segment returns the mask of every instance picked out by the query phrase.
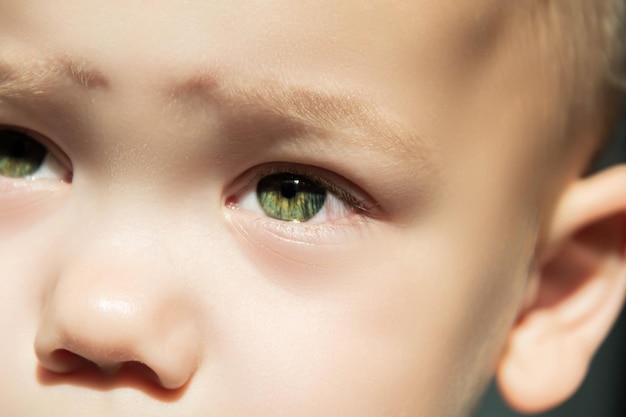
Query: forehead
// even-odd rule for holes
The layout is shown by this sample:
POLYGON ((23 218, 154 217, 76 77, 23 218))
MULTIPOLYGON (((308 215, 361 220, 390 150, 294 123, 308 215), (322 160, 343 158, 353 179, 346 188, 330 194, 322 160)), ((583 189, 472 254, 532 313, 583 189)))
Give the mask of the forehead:
MULTIPOLYGON (((355 124, 366 125, 364 115, 377 115, 377 122, 391 120, 398 128, 393 135, 369 135, 404 154, 406 141, 394 140, 403 135, 420 154, 428 142, 451 157, 493 146, 495 137, 507 137, 508 145, 528 147, 529 141, 514 138, 537 137, 529 120, 537 120, 535 101, 537 92, 547 92, 550 81, 528 71, 527 62, 538 62, 530 40, 519 35, 524 24, 521 2, 490 0, 470 0, 452 4, 432 0, 410 1, 262 1, 114 2, 91 0, 60 1, 28 0, 5 0, 0 7, 0 61, 25 66, 42 65, 42 61, 67 61, 74 65, 59 65, 75 82, 104 87, 110 97, 127 104, 177 84, 177 91, 215 91, 215 79, 229 90, 242 92, 249 86, 270 85, 261 98, 267 108, 288 101, 281 99, 295 90, 307 92, 307 103, 296 116, 318 112, 315 123, 325 118, 323 107, 347 121, 356 113, 355 124), (333 111, 352 106, 352 112, 333 111), (525 41, 525 49, 519 49, 520 41, 525 41)), ((420 165, 405 157, 407 173, 420 165)), ((508 153, 520 156, 519 149, 507 149, 508 153)), ((243 103, 257 93, 244 95, 243 103)), ((377 130, 390 131, 384 125, 377 130)))
POLYGON ((314 1, 291 2, 286 0, 264 2, 242 1, 130 2, 80 1, 6 0, 0 5, 1 41, 0 61, 10 59, 29 65, 41 63, 42 58, 62 57, 75 65, 67 66, 70 74, 84 83, 108 84, 120 91, 162 87, 165 79, 192 80, 198 87, 217 76, 232 83, 253 84, 266 79, 324 90, 338 90, 392 106, 391 112, 411 112, 422 96, 432 103, 441 98, 442 86, 451 91, 462 88, 485 60, 480 59, 493 45, 493 40, 503 22, 504 2, 489 0, 465 1, 453 7, 437 1, 369 1, 324 2, 314 1))
POLYGON ((475 54, 480 45, 474 41, 498 21, 503 11, 502 2, 487 0, 465 1, 453 7, 434 1, 402 1, 291 2, 284 0, 259 3, 251 1, 125 2, 79 1, 49 2, 41 0, 8 0, 1 4, 3 31, 17 33, 46 49, 88 55, 90 60, 113 66, 123 62, 126 68, 142 71, 144 77, 151 72, 176 70, 177 65, 208 65, 256 72, 271 71, 287 77, 295 71, 306 74, 328 69, 350 71, 352 77, 373 65, 372 72, 391 63, 395 66, 402 62, 421 67, 447 59, 457 59, 471 45, 475 54))

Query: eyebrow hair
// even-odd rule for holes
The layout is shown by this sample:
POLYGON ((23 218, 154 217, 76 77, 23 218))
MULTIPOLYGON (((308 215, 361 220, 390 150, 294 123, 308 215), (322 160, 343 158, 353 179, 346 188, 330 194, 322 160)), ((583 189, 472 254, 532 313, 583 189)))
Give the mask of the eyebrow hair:
POLYGON ((20 67, 14 63, 12 64, 5 60, 0 60, 0 96, 11 97, 27 94, 34 95, 40 95, 45 93, 48 87, 62 80, 84 89, 109 88, 110 80, 101 72, 85 61, 73 59, 63 56, 48 56, 20 67))
MULTIPOLYGON (((342 131, 341 142, 354 147, 363 148, 413 162, 416 169, 433 168, 432 157, 434 147, 415 132, 389 117, 384 116, 373 103, 355 94, 325 88, 316 88, 289 85, 286 81, 266 80, 252 84, 214 75, 220 72, 200 71, 184 79, 174 79, 162 90, 163 96, 173 104, 187 103, 197 101, 245 116, 253 113, 267 116, 280 125, 296 126, 308 131, 325 132, 335 139, 337 131, 342 131)), ((111 82, 103 73, 85 60, 71 58, 62 55, 45 57, 22 67, 9 63, 0 56, 0 97, 18 97, 26 94, 36 96, 46 94, 49 89, 60 81, 67 81, 71 86, 89 90, 111 88, 111 82)))
POLYGON ((285 81, 267 80, 258 81, 253 85, 243 82, 224 82, 220 77, 205 73, 199 73, 181 81, 174 82, 163 93, 174 102, 185 103, 196 100, 206 103, 210 106, 216 105, 243 115, 254 113, 270 116, 278 123, 298 126, 311 131, 325 131, 331 135, 338 130, 348 134, 342 136, 342 142, 361 147, 383 152, 405 160, 410 158, 420 165, 415 168, 424 168, 431 165, 434 146, 418 134, 379 110, 374 103, 356 94, 325 88, 324 89, 290 85, 285 81))

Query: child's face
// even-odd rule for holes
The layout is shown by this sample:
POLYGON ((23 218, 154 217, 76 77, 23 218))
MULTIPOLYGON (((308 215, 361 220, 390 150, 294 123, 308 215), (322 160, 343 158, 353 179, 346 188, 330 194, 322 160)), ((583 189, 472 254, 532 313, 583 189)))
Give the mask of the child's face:
POLYGON ((146 2, 1 0, 0 9, 0 151, 24 166, 6 164, 0 182, 0 366, 0 403, 5 416, 361 416, 457 416, 476 399, 489 377, 522 302, 534 243, 539 181, 549 152, 540 153, 551 130, 530 98, 554 99, 549 81, 530 70, 536 52, 524 48, 523 16, 498 0, 443 1, 206 1, 146 2), (18 153, 28 134, 48 147, 53 156, 28 172, 26 157, 18 153))

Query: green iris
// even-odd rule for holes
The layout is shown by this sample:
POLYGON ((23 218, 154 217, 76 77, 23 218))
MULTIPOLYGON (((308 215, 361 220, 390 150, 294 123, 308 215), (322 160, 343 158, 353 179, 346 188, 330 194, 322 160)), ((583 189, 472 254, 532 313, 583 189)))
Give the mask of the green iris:
POLYGON ((15 178, 21 178, 29 176, 33 174, 40 168, 47 153, 46 148, 25 134, 12 130, 0 130, 0 176, 15 178))
POLYGON ((293 222, 306 222, 316 215, 323 207, 326 199, 327 194, 326 190, 305 177, 287 173, 281 173, 268 176, 260 180, 257 186, 257 197, 261 207, 268 216, 279 220, 293 222))

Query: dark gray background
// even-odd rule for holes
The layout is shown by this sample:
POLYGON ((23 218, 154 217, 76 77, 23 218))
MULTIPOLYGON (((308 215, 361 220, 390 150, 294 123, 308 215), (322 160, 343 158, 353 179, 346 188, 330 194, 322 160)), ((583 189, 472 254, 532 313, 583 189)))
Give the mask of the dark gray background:
MULTIPOLYGON (((544 417, 626 417, 626 310, 624 310, 612 332, 602 346, 594 359, 588 376, 580 389, 572 399, 552 411, 538 415, 544 417)), ((600 169, 626 160, 626 108, 614 139, 605 153, 600 160, 599 165, 600 169)), ((517 417, 522 415, 510 410, 504 405, 495 388, 491 386, 480 408, 474 417, 517 417)), ((626 184, 624 184, 624 193, 626 193, 626 184)))

